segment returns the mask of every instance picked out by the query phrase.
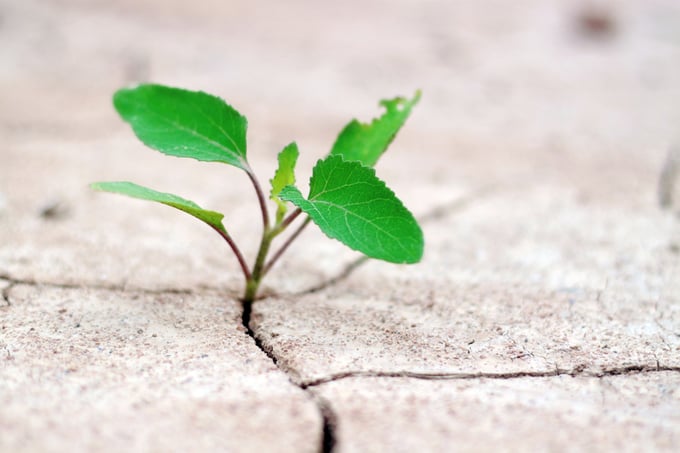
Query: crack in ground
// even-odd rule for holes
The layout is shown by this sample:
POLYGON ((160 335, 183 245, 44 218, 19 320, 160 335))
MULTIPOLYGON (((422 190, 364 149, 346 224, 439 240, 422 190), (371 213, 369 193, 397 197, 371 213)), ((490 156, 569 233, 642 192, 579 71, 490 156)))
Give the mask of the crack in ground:
POLYGON ((278 364, 278 359, 273 353, 272 349, 265 346, 261 340, 256 334, 250 325, 252 313, 252 308, 253 302, 246 301, 242 301, 242 323, 247 335, 252 338, 255 344, 273 363, 277 368, 286 375, 291 383, 302 390, 316 405, 321 417, 323 423, 321 444, 319 450, 321 453, 331 453, 336 445, 336 440, 335 431, 337 424, 337 416, 333 411, 329 403, 307 389, 307 387, 295 382, 290 375, 282 368, 278 364))
POLYGON ((4 288, 2 289, 1 294, 3 300, 5 301, 6 305, 5 307, 0 307, 1 308, 7 308, 11 306, 12 304, 10 300, 9 294, 11 290, 16 284, 11 281, 12 280, 2 279, 8 282, 8 285, 4 288))
MULTIPOLYGON (((103 284, 73 283, 41 282, 34 279, 22 279, 16 278, 7 273, 0 272, 0 280, 5 280, 9 282, 9 288, 21 284, 32 286, 44 286, 63 289, 88 289, 114 291, 124 291, 129 290, 144 294, 198 294, 190 289, 171 288, 157 289, 132 288, 122 284, 113 284, 109 285, 103 284)), ((432 209, 419 217, 418 222, 425 224, 431 221, 435 221, 456 213, 468 207, 473 201, 498 191, 499 184, 482 186, 461 197, 432 209)), ((338 274, 314 286, 288 295, 295 296, 300 296, 320 291, 336 284, 347 278, 359 267, 371 258, 362 256, 347 264, 338 274)), ((258 300, 268 299, 277 295, 261 295, 258 300)), ((2 292, 2 298, 9 302, 5 293, 9 291, 6 287, 2 292)), ((223 289, 213 288, 203 288, 208 291, 224 291, 223 289)), ((238 299, 236 293, 232 292, 231 297, 238 299)))
MULTIPOLYGON (((248 336, 252 338, 255 344, 272 362, 278 369, 288 376, 290 382, 305 392, 316 405, 323 422, 322 436, 320 451, 324 453, 331 453, 336 445, 336 433, 338 419, 329 402, 312 392, 310 388, 334 381, 355 377, 408 378, 428 380, 502 379, 554 377, 559 375, 598 377, 666 371, 680 372, 680 367, 662 367, 657 363, 657 367, 634 365, 607 369, 600 372, 587 372, 583 365, 570 370, 556 368, 554 371, 537 372, 489 373, 421 373, 405 371, 390 372, 372 371, 347 371, 304 382, 296 382, 287 371, 278 365, 279 360, 272 349, 266 346, 251 327, 252 302, 242 302, 242 324, 248 336)), ((19 284, 38 286, 46 286, 65 289, 95 289, 113 291, 133 290, 137 292, 151 294, 198 294, 194 291, 187 289, 156 289, 130 288, 123 285, 96 285, 68 283, 44 283, 29 279, 18 279, 6 274, 0 273, 0 278, 10 283, 1 292, 2 297, 9 306, 11 305, 9 294, 12 288, 19 284)), ((422 223, 438 220, 464 209, 474 201, 497 190, 499 186, 486 186, 444 205, 436 207, 418 219, 422 223)), ((320 291, 336 284, 349 277, 355 270, 366 262, 369 258, 362 256, 346 265, 340 273, 310 288, 290 295, 298 296, 320 291)), ((265 296, 260 299, 270 298, 265 296)))
MULTIPOLYGON (((108 285, 104 284, 74 283, 44 282, 38 281, 34 279, 27 279, 15 278, 8 274, 0 274, 0 279, 9 283, 8 287, 4 288, 2 292, 3 298, 7 301, 9 290, 13 287, 18 285, 37 286, 47 287, 61 289, 85 289, 109 291, 120 292, 130 291, 142 294, 169 294, 192 295, 200 294, 193 290, 180 288, 165 288, 153 289, 129 287, 125 285, 115 284, 108 285)), ((218 292, 223 293, 223 289, 213 288, 204 288, 205 292, 218 292)), ((228 295, 235 297, 234 293, 228 295)))
POLYGON ((361 256, 348 264, 337 274, 323 281, 316 285, 301 291, 291 294, 291 296, 302 296, 315 293, 331 287, 346 279, 359 267, 369 260, 370 258, 366 256, 361 256))
MULTIPOLYGON (((287 372, 278 365, 278 359, 273 353, 271 348, 267 348, 252 329, 250 324, 252 313, 252 302, 242 301, 242 324, 248 336, 252 338, 256 346, 271 360, 273 364, 287 376, 292 384, 298 387, 308 395, 316 405, 323 421, 322 440, 319 450, 324 453, 329 453, 334 450, 336 443, 335 431, 337 424, 337 417, 329 403, 307 389, 315 384, 302 384, 295 382, 287 372)), ((496 186, 485 186, 449 203, 436 207, 419 218, 419 222, 424 223, 441 219, 463 209, 475 200, 496 190, 496 186)), ((38 286, 47 286, 65 289, 96 289, 114 291, 123 291, 132 289, 122 285, 97 285, 58 283, 43 283, 28 279, 17 279, 5 274, 0 274, 0 278, 9 282, 9 286, 3 289, 2 296, 9 306, 9 290, 19 284, 38 286)), ((339 274, 326 280, 315 286, 294 294, 299 296, 320 291, 338 283, 351 275, 353 271, 365 263, 370 258, 362 256, 348 264, 339 274)), ((191 290, 170 289, 160 290, 154 290, 134 289, 142 293, 159 293, 196 294, 191 290)))
POLYGON ((255 344, 278 368, 280 368, 278 365, 278 359, 273 353, 271 349, 266 347, 260 339, 251 328, 250 323, 252 312, 252 308, 253 302, 242 301, 242 324, 246 331, 246 334, 254 340, 255 344))
POLYGON ((329 403, 320 397, 316 398, 318 407, 320 408, 323 419, 323 434, 322 439, 321 452, 326 453, 331 453, 336 445, 336 438, 335 431, 337 428, 337 417, 335 413, 332 409, 329 403))
POLYGON ((599 378, 611 376, 661 372, 680 372, 680 367, 663 366, 633 365, 606 369, 596 372, 585 371, 582 365, 571 369, 556 369, 552 371, 493 373, 423 373, 404 371, 387 372, 377 371, 350 371, 337 373, 324 377, 299 383, 300 387, 305 389, 348 378, 359 377, 404 378, 427 380, 457 380, 490 379, 506 380, 524 378, 539 378, 563 376, 580 377, 590 377, 599 378))
MULTIPOLYGON (((290 375, 279 367, 277 357, 272 353, 271 349, 266 347, 251 328, 250 323, 252 312, 252 302, 242 302, 242 312, 241 321, 247 335, 252 338, 255 344, 273 363, 276 367, 289 377, 289 381, 307 394, 317 406, 323 422, 322 439, 319 452, 328 453, 332 452, 336 443, 334 431, 337 423, 337 418, 329 403, 322 399, 291 379, 290 375)), ((29 279, 18 279, 6 274, 0 274, 0 280, 9 283, 0 292, 1 297, 8 304, 4 308, 11 307, 10 294, 11 290, 18 285, 41 286, 64 289, 90 289, 110 291, 124 291, 133 289, 115 285, 90 285, 63 283, 43 283, 29 279)), ((134 289, 135 292, 150 294, 197 294, 190 290, 172 289, 154 290, 134 289)))

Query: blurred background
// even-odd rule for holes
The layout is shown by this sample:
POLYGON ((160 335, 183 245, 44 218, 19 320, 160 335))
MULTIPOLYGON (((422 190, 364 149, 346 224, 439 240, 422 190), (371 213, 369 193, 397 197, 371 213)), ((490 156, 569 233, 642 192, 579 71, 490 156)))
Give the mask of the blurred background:
MULTIPOLYGON (((148 81, 208 91, 224 98, 249 118, 249 156, 263 182, 272 175, 275 154, 292 139, 300 143, 299 181, 304 185, 314 161, 326 153, 340 128, 353 116, 366 121, 379 113, 377 100, 422 90, 424 96, 390 152, 378 165, 378 171, 418 215, 461 194, 491 184, 537 184, 542 181, 574 189, 575 197, 617 200, 649 206, 657 203, 657 181, 671 146, 680 138, 680 2, 673 0, 484 0, 349 0, 339 3, 297 0, 283 2, 200 0, 189 2, 173 0, 0 0, 0 215, 17 219, 71 212, 82 229, 89 228, 88 210, 104 209, 110 223, 133 222, 145 212, 128 201, 98 201, 86 188, 89 181, 127 179, 163 190, 174 190, 211 208, 228 210, 239 219, 242 195, 252 196, 246 181, 237 172, 167 157, 145 150, 111 108, 111 94, 122 86, 148 81)), ((153 242, 155 226, 138 232, 146 247, 163 247, 164 241, 153 242)), ((32 242, 43 235, 43 226, 23 227, 32 242)), ((195 228, 191 220, 179 221, 175 235, 195 228)), ((83 232, 77 241, 106 245, 106 237, 85 238, 83 232)), ((175 213, 156 211, 163 220, 177 217, 175 213)), ((46 240, 65 244, 66 234, 46 240)), ((7 237, 20 242, 18 229, 7 237)), ((15 249, 8 260, 17 263, 15 249)), ((111 248, 120 240, 111 236, 111 248)), ((168 227, 159 221, 158 232, 168 227)))
POLYGON ((629 0, 607 1, 565 0, 468 1, 444 0, 349 0, 341 4, 300 0, 282 2, 201 0, 189 2, 173 0, 1 0, 0 5, 0 127, 4 137, 76 135, 86 137, 111 133, 113 114, 109 100, 112 92, 122 85, 150 81, 207 90, 223 96, 251 118, 251 139, 276 141, 276 148, 293 135, 330 140, 351 114, 366 118, 376 114, 376 99, 423 90, 422 111, 413 118, 421 138, 436 136, 438 152, 455 152, 453 144, 472 142, 513 151, 531 146, 554 152, 578 149, 584 152, 646 153, 663 147, 676 136, 680 117, 680 4, 673 0, 629 0))

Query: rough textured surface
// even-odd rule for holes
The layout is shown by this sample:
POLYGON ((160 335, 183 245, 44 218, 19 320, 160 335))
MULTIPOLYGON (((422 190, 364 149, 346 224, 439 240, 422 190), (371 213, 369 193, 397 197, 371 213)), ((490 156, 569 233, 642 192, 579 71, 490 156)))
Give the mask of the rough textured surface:
POLYGON ((264 301, 256 305, 253 318, 258 335, 279 359, 279 363, 302 383, 354 371, 442 373, 494 373, 572 371, 598 372, 623 367, 680 367, 680 258, 672 246, 679 239, 677 222, 650 207, 611 202, 602 196, 584 201, 571 191, 545 185, 513 189, 481 198, 456 215, 426 222, 425 233, 428 240, 428 256, 418 267, 393 267, 370 261, 344 281, 321 292, 264 301), (500 212, 504 221, 496 221, 500 212))
POLYGON ((2 366, 0 370, 0 451, 116 451, 132 449, 138 451, 187 451, 191 450, 250 451, 315 451, 320 441, 321 420, 316 407, 308 396, 292 384, 257 347, 240 326, 240 304, 215 295, 158 294, 80 289, 58 289, 19 285, 9 291, 10 309, 5 309, 0 320, 0 346, 2 366))
POLYGON ((305 0, 282 2, 144 0, 140 1, 0 0, 0 381, 0 451, 186 451, 315 451, 335 445, 339 451, 507 449, 511 450, 670 449, 680 441, 677 388, 680 369, 680 186, 672 152, 680 142, 680 6, 676 0, 573 1, 569 0, 466 1, 350 0, 337 5, 305 0), (88 191, 91 181, 126 179, 185 196, 208 208, 226 212, 226 225, 251 259, 257 246, 255 201, 246 177, 233 168, 165 157, 141 146, 111 108, 112 92, 141 80, 205 90, 223 96, 249 118, 249 159, 263 182, 273 174, 277 152, 294 138, 302 150, 296 178, 304 184, 316 159, 326 153, 339 130, 353 115, 365 122, 377 113, 376 100, 421 89, 424 97, 376 171, 423 222, 426 239, 425 261, 412 268, 370 261, 351 268, 357 255, 310 227, 269 276, 249 321, 236 301, 243 287, 237 263, 209 229, 171 209, 88 191))
POLYGON ((386 451, 397 452, 425 451, 432 452, 465 451, 651 451, 672 451, 680 441, 677 426, 680 422, 680 375, 676 372, 590 378, 583 377, 525 378, 508 380, 484 379, 441 381, 389 378, 354 378, 317 386, 313 391, 332 406, 336 416, 336 452, 386 451))

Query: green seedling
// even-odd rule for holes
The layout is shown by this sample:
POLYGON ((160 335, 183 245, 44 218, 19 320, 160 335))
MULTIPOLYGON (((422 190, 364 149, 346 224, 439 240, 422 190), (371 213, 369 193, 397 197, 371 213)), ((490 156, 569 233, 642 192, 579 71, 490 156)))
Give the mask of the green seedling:
POLYGON ((412 99, 398 98, 381 101, 385 113, 368 124, 353 120, 342 130, 328 156, 315 163, 309 183, 309 194, 305 197, 295 185, 295 167, 299 152, 296 142, 289 144, 278 154, 278 167, 270 183, 269 197, 275 204, 275 214, 271 220, 265 193, 247 160, 246 149, 247 119, 220 98, 210 94, 153 84, 144 84, 116 91, 113 100, 114 106, 124 121, 128 122, 139 139, 146 145, 167 155, 227 164, 239 168, 246 173, 256 192, 263 226, 259 249, 251 268, 223 223, 224 215, 201 207, 193 202, 172 194, 160 192, 129 182, 100 182, 90 185, 94 189, 161 203, 183 211, 207 224, 225 240, 235 255, 245 278, 244 302, 251 303, 256 297, 262 280, 284 252, 311 220, 328 236, 369 257, 395 263, 415 263, 421 260, 424 245, 422 231, 411 213, 387 186, 376 175, 373 167, 403 125, 420 96, 418 91, 412 99), (297 225, 273 254, 269 254, 273 241, 293 224, 297 225))

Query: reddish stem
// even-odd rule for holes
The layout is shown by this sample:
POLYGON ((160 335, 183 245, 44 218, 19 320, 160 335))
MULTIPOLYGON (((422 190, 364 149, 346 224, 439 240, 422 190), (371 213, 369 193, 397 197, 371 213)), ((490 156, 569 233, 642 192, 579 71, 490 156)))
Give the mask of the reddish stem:
MULTIPOLYGON (((267 274, 268 272, 273 266, 290 245, 304 229, 310 221, 309 216, 300 226, 297 230, 295 230, 282 246, 276 252, 265 266, 262 273, 263 276, 267 274)), ((297 212, 292 214, 289 218, 291 222, 299 215, 301 211, 299 209, 297 212)))
POLYGON ((266 203, 266 199, 261 187, 254 173, 249 166, 246 171, 255 189, 260 207, 263 223, 264 231, 267 231, 269 227, 269 217, 266 203))
POLYGON ((251 279, 251 273, 245 260, 237 245, 226 231, 211 225, 211 226, 228 244, 231 248, 237 259, 246 280, 247 281, 251 279))

